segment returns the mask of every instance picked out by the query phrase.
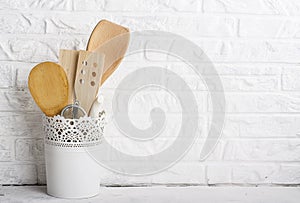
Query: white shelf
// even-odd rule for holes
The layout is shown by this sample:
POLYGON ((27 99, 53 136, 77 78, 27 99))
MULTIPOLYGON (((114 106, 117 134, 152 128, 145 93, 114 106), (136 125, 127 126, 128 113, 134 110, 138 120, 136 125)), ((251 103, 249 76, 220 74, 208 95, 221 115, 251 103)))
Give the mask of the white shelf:
POLYGON ((202 186, 180 187, 166 187, 162 186, 152 187, 102 187, 100 194, 96 197, 78 200, 70 199, 59 199, 46 195, 46 186, 2 186, 0 189, 0 203, 9 203, 13 202, 24 203, 30 202, 31 203, 65 203, 77 202, 96 203, 103 202, 107 203, 124 202, 156 202, 154 203, 170 202, 174 203, 181 202, 208 202, 220 203, 233 202, 250 203, 262 202, 266 203, 270 202, 275 203, 298 203, 300 198, 300 187, 221 187, 210 187, 202 186))

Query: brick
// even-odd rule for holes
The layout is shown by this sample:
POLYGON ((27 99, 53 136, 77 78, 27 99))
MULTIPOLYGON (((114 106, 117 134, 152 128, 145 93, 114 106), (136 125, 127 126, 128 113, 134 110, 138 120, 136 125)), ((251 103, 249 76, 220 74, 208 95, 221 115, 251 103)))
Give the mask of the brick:
POLYGON ((282 88, 283 90, 292 91, 299 91, 300 89, 300 83, 299 79, 300 75, 300 71, 299 68, 285 68, 283 69, 282 78, 282 88))
POLYGON ((220 164, 218 165, 209 165, 206 167, 207 175, 206 174, 207 179, 207 183, 210 184, 218 184, 231 183, 232 181, 231 170, 230 166, 224 167, 225 166, 220 164))
MULTIPOLYGON (((191 39, 200 49, 195 50, 188 48, 182 48, 182 42, 174 40, 160 39, 162 41, 156 44, 145 41, 145 45, 146 49, 160 49, 160 44, 165 43, 170 53, 173 53, 172 49, 176 49, 182 51, 186 56, 185 60, 189 62, 201 63, 206 62, 211 62, 215 63, 228 62, 232 63, 235 62, 270 62, 280 62, 299 63, 300 45, 299 41, 280 41, 256 39, 234 39, 236 40, 228 39, 221 40, 211 39, 200 39, 193 38, 191 39), (178 47, 174 46, 175 41, 178 47)), ((178 61, 178 58, 176 59, 161 54, 145 51, 145 56, 148 61, 178 61)))
POLYGON ((45 164, 39 164, 37 167, 37 184, 42 185, 46 184, 46 171, 45 164))
POLYGON ((237 115, 226 115, 226 122, 223 131, 223 136, 227 138, 231 137, 254 138, 287 138, 285 137, 295 138, 299 137, 300 131, 299 129, 300 117, 296 115, 237 115))
POLYGON ((247 185, 252 184, 256 185, 273 184, 284 184, 288 185, 293 184, 298 184, 300 176, 299 171, 299 164, 278 164, 272 163, 256 164, 258 163, 250 164, 245 163, 239 164, 233 164, 225 163, 223 164, 214 165, 212 164, 208 165, 207 168, 208 184, 222 184, 226 183, 247 185))
POLYGON ((4 112, 0 112, 0 135, 3 135, 11 137, 12 136, 33 137, 41 137, 43 136, 42 123, 41 114, 31 113, 20 113, 4 112))
POLYGON ((300 2, 296 0, 286 0, 288 1, 281 0, 281 6, 283 6, 285 10, 285 13, 288 15, 295 16, 300 15, 300 2))
MULTIPOLYGON (((0 32, 5 34, 9 33, 16 34, 52 34, 84 34, 88 35, 92 31, 93 27, 100 18, 94 15, 80 14, 82 13, 76 14, 77 13, 70 14, 66 13, 62 14, 50 15, 38 13, 13 13, 11 14, 0 14, 0 19, 2 23, 0 26, 0 32)), ((108 18, 104 14, 103 18, 108 18)))
POLYGON ((19 111, 17 112, 24 111, 32 111, 39 112, 39 108, 37 106, 34 102, 29 92, 29 90, 22 91, 8 90, 0 90, 0 111, 19 111))
MULTIPOLYGON (((242 62, 283 62, 287 61, 292 62, 299 62, 299 42, 280 42, 255 40, 251 42, 242 40, 236 41, 225 41, 208 39, 204 41, 194 40, 194 42, 199 45, 213 62, 231 61, 242 62)), ((22 62, 40 62, 44 60, 57 61, 57 53, 60 48, 79 49, 84 49, 88 37, 83 37, 73 36, 68 39, 40 38, 33 39, 24 37, 16 39, 11 38, 1 39, 0 60, 16 60, 22 62), (31 49, 26 48, 31 46, 31 49)), ((149 57, 150 55, 146 52, 147 59, 154 60, 149 57)), ((188 60, 196 58, 191 56, 188 60)))
POLYGON ((98 15, 93 13, 85 14, 80 13, 48 15, 43 15, 39 13, 35 14, 31 13, 28 14, 15 13, 8 15, 3 15, 1 29, 2 33, 37 33, 44 34, 42 33, 57 34, 70 34, 87 35, 87 39, 93 28, 100 19, 107 19, 130 28, 131 31, 142 30, 158 30, 172 32, 183 36, 204 37, 218 36, 219 37, 223 36, 227 37, 236 35, 237 19, 233 17, 203 16, 192 17, 162 16, 149 15, 136 17, 135 16, 115 14, 112 18, 112 16, 105 14, 98 15))
POLYGON ((126 2, 122 1, 110 1, 106 2, 103 0, 97 0, 92 2, 90 1, 85 0, 81 1, 74 1, 74 11, 105 11, 109 12, 113 11, 114 12, 118 11, 123 12, 196 12, 200 10, 201 4, 201 0, 197 1, 189 0, 186 1, 182 0, 177 1, 173 0, 169 1, 163 0, 165 1, 151 0, 153 1, 140 0, 142 1, 136 0, 131 0, 126 2))
POLYGON ((246 184, 250 183, 254 184, 261 183, 284 184, 294 184, 298 182, 299 182, 300 177, 299 168, 300 168, 299 164, 285 164, 277 165, 279 164, 274 164, 272 165, 264 165, 252 167, 248 165, 244 166, 233 167, 232 169, 233 179, 233 183, 241 183, 246 184))
MULTIPOLYGON (((147 156, 159 153, 160 152, 171 147, 178 138, 179 132, 181 129, 181 120, 170 119, 168 115, 166 123, 160 133, 153 139, 146 141, 138 142, 127 137, 132 136, 129 134, 125 135, 124 129, 120 129, 112 126, 113 125, 107 125, 105 132, 110 137, 107 137, 108 142, 115 148, 122 152, 133 155, 139 154, 141 156, 147 156)), ((203 146, 203 137, 205 137, 207 125, 205 118, 201 117, 199 119, 199 123, 195 132, 195 134, 187 134, 188 129, 182 129, 183 134, 184 132, 185 137, 179 139, 191 141, 190 149, 188 148, 183 148, 179 150, 187 151, 182 158, 181 162, 187 162, 191 163, 199 160, 200 152, 203 146)), ((133 123, 137 128, 141 129, 145 129, 146 124, 148 128, 150 126, 149 121, 143 123, 144 125, 140 125, 141 122, 137 122, 138 119, 142 120, 141 117, 132 116, 130 118, 133 123)), ((220 150, 216 150, 216 154, 211 157, 213 158, 217 157, 219 159, 219 154, 220 150)), ((106 160, 111 160, 111 156, 107 156, 106 160)), ((168 158, 164 161, 169 161, 169 156, 168 158)), ((155 136, 154 132, 151 136, 155 136)))
MULTIPOLYGON (((76 11, 104 11, 104 10, 106 6, 105 4, 109 2, 105 2, 105 0, 99 0, 91 1, 87 0, 83 0, 81 1, 73 1, 74 9, 76 11)), ((123 2, 117 2, 119 3, 114 2, 117 3, 114 5, 117 5, 123 2)))
POLYGON ((18 138, 15 143, 16 149, 16 159, 19 160, 24 161, 28 161, 43 160, 44 158, 44 143, 43 139, 36 139, 22 138, 18 138))
POLYGON ((200 43, 199 45, 213 62, 219 61, 254 62, 287 62, 285 61, 294 62, 299 62, 299 48, 300 44, 297 42, 278 42, 272 41, 252 40, 234 40, 236 41, 231 41, 217 42, 209 41, 200 43))
POLYGON ((208 37, 217 36, 234 36, 236 32, 236 19, 231 17, 215 17, 199 16, 201 17, 193 18, 182 17, 178 18, 167 18, 165 24, 164 29, 162 30, 175 33, 184 36, 194 36, 199 37, 203 36, 205 37, 210 36, 208 37))
MULTIPOLYGON (((172 146, 173 143, 177 138, 180 127, 180 122, 177 122, 168 118, 166 126, 162 129, 162 133, 155 139, 143 142, 137 142, 129 138, 129 139, 118 128, 114 127, 110 124, 106 126, 105 134, 110 136, 107 138, 108 142, 115 148, 122 152, 133 155, 139 154, 141 156, 156 154, 172 146)), ((195 135, 189 134, 185 134, 185 138, 180 139, 197 139, 192 141, 190 149, 183 148, 183 150, 187 150, 183 157, 181 157, 180 163, 184 162, 187 163, 193 163, 199 161, 200 152, 203 146, 203 137, 205 137, 206 129, 206 121, 204 118, 200 118, 198 128, 195 135)), ((211 158, 215 160, 221 160, 221 151, 217 148, 211 158)), ((144 126, 139 125, 137 122, 133 122, 136 127, 144 130, 144 126)), ((105 157, 107 161, 111 161, 111 157, 105 157)), ((131 121, 139 119, 133 116, 131 121)), ((169 156, 166 160, 160 160, 169 162, 169 156)), ((187 129, 183 129, 183 133, 185 133, 187 129)))
POLYGON ((31 70, 36 64, 34 63, 18 63, 13 65, 16 71, 14 72, 16 73, 15 78, 15 86, 18 88, 24 88, 28 87, 28 77, 31 70))
POLYGON ((174 75, 166 76, 164 80, 166 85, 166 87, 171 87, 179 91, 185 91, 186 84, 191 90, 192 91, 203 91, 207 90, 206 83, 206 81, 200 77, 193 75, 186 76, 178 74, 177 75, 177 77, 172 76, 174 75), (186 83, 179 84, 178 82, 174 82, 177 81, 177 78, 178 76, 180 78, 186 83))
POLYGON ((204 0, 203 7, 204 11, 206 12, 210 12, 235 13, 239 13, 260 14, 285 14, 285 9, 281 6, 285 4, 281 4, 281 1, 271 1, 251 0, 252 1, 246 0, 242 0, 238 1, 232 0, 204 0))
POLYGON ((186 1, 182 0, 177 1, 175 0, 166 1, 166 0, 161 1, 157 0, 148 1, 144 0, 141 1, 137 0, 130 0, 127 2, 121 1, 115 2, 117 1, 110 1, 106 4, 104 9, 107 11, 111 11, 140 12, 198 12, 201 6, 201 0, 199 1, 187 0, 186 1))
MULTIPOLYGON (((236 19, 231 17, 213 17, 202 16, 198 17, 191 18, 183 17, 170 17, 162 19, 160 21, 158 30, 166 31, 175 33, 181 35, 185 37, 206 37, 211 36, 209 37, 218 36, 218 37, 225 36, 234 36, 236 32, 236 19)), ((156 21, 154 18, 151 22, 156 21)))
POLYGON ((297 184, 300 182, 300 178, 299 167, 300 169, 299 163, 293 163, 289 164, 281 164, 280 167, 280 171, 276 174, 274 174, 271 178, 272 182, 272 183, 285 184, 297 184), (274 180, 272 180, 273 177, 274 180))
POLYGON ((161 184, 167 184, 165 183, 172 184, 200 184, 204 184, 206 183, 205 176, 205 168, 202 163, 178 163, 173 166, 165 171, 154 176, 153 177, 153 182, 155 182, 161 184))
POLYGON ((9 38, 5 38, 0 40, 1 47, 0 48, 0 60, 15 61, 31 63, 39 63, 43 61, 49 61, 58 62, 58 53, 59 49, 85 49, 87 39, 82 38, 77 36, 69 37, 69 39, 51 38, 45 37, 41 36, 36 38, 32 37, 26 38, 27 37, 9 38))
POLYGON ((204 159, 200 158, 200 153, 201 153, 208 134, 208 130, 204 129, 201 129, 197 135, 196 139, 193 143, 189 150, 184 155, 180 162, 189 163, 201 162, 206 161, 221 161, 224 153, 225 142, 222 138, 222 135, 217 141, 215 146, 207 153, 209 153, 207 157, 204 157, 207 159, 204 159))
MULTIPOLYGON (((300 113, 300 95, 295 94, 283 93, 265 93, 261 94, 255 93, 249 94, 227 93, 226 92, 225 97, 226 106, 225 108, 228 113, 300 113)), ((213 111, 220 111, 221 104, 218 104, 213 111)), ((212 111, 211 103, 209 103, 209 111, 212 111)), ((211 94, 219 94, 214 92, 211 94)))
MULTIPOLYGON (((212 88, 210 89, 213 91, 221 91, 223 90, 227 92, 250 91, 275 91, 279 89, 279 78, 276 76, 224 76, 222 75, 218 77, 216 76, 208 76, 204 75, 202 76, 190 75, 186 75, 178 74, 179 77, 188 85, 191 90, 199 91, 208 91, 207 84, 210 84, 212 88), (222 87, 218 85, 217 81, 221 81, 222 87)), ((166 76, 164 80, 167 86, 172 86, 174 80, 176 78, 172 76, 166 76)), ((185 86, 178 84, 173 85, 177 90, 183 91, 185 86)))
MULTIPOLYGON (((214 66, 216 70, 219 75, 224 75, 245 76, 252 76, 273 75, 271 76, 279 75, 281 72, 281 67, 280 65, 268 64, 252 64, 248 63, 236 64, 224 64, 214 63, 214 66)), ((213 73, 210 68, 204 68, 203 73, 205 75, 214 75, 214 71, 213 73)))
POLYGON ((105 82, 101 87, 106 90, 110 90, 111 91, 116 89, 117 88, 123 90, 125 90, 129 88, 127 87, 121 86, 120 84, 128 75, 133 74, 134 74, 135 71, 140 69, 143 68, 148 67, 149 64, 147 64, 146 60, 139 58, 141 59, 139 59, 127 60, 127 57, 125 57, 122 62, 117 69, 105 82))
POLYGON ((14 146, 12 140, 5 137, 0 137, 0 162, 5 161, 12 161, 13 159, 13 152, 14 146))
MULTIPOLYGON (((253 77, 246 76, 248 77, 242 76, 235 76, 231 77, 227 76, 221 76, 220 79, 221 80, 224 91, 228 92, 231 91, 243 91, 241 92, 250 91, 274 91, 278 90, 279 85, 279 81, 277 76, 251 76, 253 77)), ((205 80, 210 84, 212 84, 213 88, 213 91, 221 91, 222 89, 215 85, 217 80, 217 78, 212 76, 209 77, 205 76, 205 80)))
POLYGON ((88 35, 92 32, 92 28, 103 18, 107 19, 129 28, 131 31, 154 30, 172 32, 180 35, 197 37, 226 36, 232 36, 236 35, 237 19, 233 17, 200 16, 194 17, 186 17, 184 16, 180 17, 169 15, 171 16, 159 16, 155 15, 139 16, 123 15, 117 14, 113 16, 102 14, 101 16, 94 14, 79 14, 81 13, 69 15, 65 14, 59 14, 55 16, 47 17, 45 20, 47 24, 46 32, 56 34, 66 33, 77 34, 83 34, 88 35))
POLYGON ((101 167, 100 169, 101 173, 100 172, 101 185, 111 186, 112 185, 120 185, 124 186, 129 185, 141 185, 145 184, 149 185, 162 184, 205 184, 205 170, 204 166, 200 163, 178 163, 173 166, 161 172, 152 175, 142 176, 127 176, 114 173, 108 170, 101 167))
MULTIPOLYGON (((168 113, 182 112, 180 105, 180 101, 175 96, 177 94, 182 94, 185 92, 174 92, 174 96, 171 94, 163 90, 158 88, 157 91, 154 87, 154 89, 146 89, 143 91, 139 91, 137 95, 135 91, 135 93, 131 93, 131 98, 127 105, 126 101, 118 99, 121 96, 115 95, 115 91, 103 89, 101 92, 107 102, 105 102, 104 106, 107 111, 110 112, 112 111, 112 107, 111 103, 106 103, 109 101, 116 102, 113 100, 115 96, 117 102, 116 106, 116 110, 118 113, 121 109, 129 104, 129 111, 132 113, 149 113, 154 107, 158 107, 162 109, 168 113)), ((194 97, 198 106, 198 112, 202 112, 206 111, 207 107, 206 108, 207 94, 204 92, 197 92, 193 91, 194 97)), ((130 90, 122 90, 122 94, 130 94, 130 90)))
POLYGON ((281 139, 279 140, 231 140, 226 143, 225 149, 223 157, 224 160, 245 161, 299 161, 300 159, 299 151, 300 151, 299 144, 300 146, 300 139, 281 139))
POLYGON ((0 167, 0 180, 1 184, 36 184, 37 182, 37 172, 36 167, 35 165, 27 164, 1 164, 0 167))
POLYGON ((273 1, 251 0, 252 1, 246 0, 242 0, 238 1, 232 0, 204 0, 203 7, 204 12, 223 13, 229 13, 252 14, 256 14, 279 15, 290 15, 288 16, 300 15, 300 5, 299 1, 295 0, 285 0, 273 1))
POLYGON ((6 64, 0 64, 0 87, 4 88, 8 88, 13 86, 14 84, 14 79, 15 71, 13 67, 13 66, 6 64))
POLYGON ((263 38, 261 37, 272 38, 298 38, 300 37, 299 33, 300 27, 300 21, 292 19, 293 20, 287 20, 275 18, 267 18, 263 17, 265 18, 240 18, 239 35, 242 37, 258 37, 263 38))
POLYGON ((74 14, 75 13, 67 15, 66 14, 62 15, 58 15, 49 17, 45 19, 47 25, 46 32, 46 33, 55 34, 68 34, 89 35, 92 31, 94 24, 95 26, 98 20, 98 18, 94 17, 90 15, 84 15, 74 14))
POLYGON ((36 1, 34 0, 23 1, 13 0, 3 0, 0 5, 2 5, 0 7, 4 9, 9 9, 13 10, 18 9, 32 9, 59 10, 71 10, 72 8, 72 1, 66 0, 54 0, 50 2, 43 0, 36 1))
POLYGON ((37 16, 32 14, 26 14, 16 13, 14 14, 0 14, 0 19, 1 23, 0 28, 0 32, 5 34, 8 33, 18 34, 37 33, 45 33, 46 25, 44 20, 41 16, 37 16))
MULTIPOLYGON (((178 74, 183 77, 184 76, 195 76, 195 70, 202 76, 212 76, 216 75, 225 76, 250 76, 254 77, 267 76, 280 76, 281 72, 282 65, 270 64, 262 64, 240 63, 230 63, 226 64, 222 63, 214 63, 211 65, 204 63, 195 64, 193 68, 189 65, 183 62, 166 62, 165 61, 166 65, 160 66, 163 62, 162 60, 157 66, 167 69, 178 74), (214 71, 212 68, 213 65, 214 71)), ((125 68, 130 68, 132 65, 127 64, 125 68)))

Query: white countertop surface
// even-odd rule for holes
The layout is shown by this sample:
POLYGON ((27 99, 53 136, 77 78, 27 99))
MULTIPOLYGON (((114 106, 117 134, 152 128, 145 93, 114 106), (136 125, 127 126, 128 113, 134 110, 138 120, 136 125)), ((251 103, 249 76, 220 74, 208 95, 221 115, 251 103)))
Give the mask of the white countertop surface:
POLYGON ((172 203, 179 202, 200 202, 210 203, 208 202, 221 203, 231 202, 254 203, 258 202, 265 203, 298 203, 300 200, 300 187, 237 187, 239 186, 231 187, 227 186, 223 187, 192 186, 186 187, 167 187, 163 186, 145 187, 101 187, 101 191, 98 196, 87 199, 80 199, 76 200, 72 199, 61 199, 50 196, 46 194, 46 186, 2 186, 0 189, 0 202, 3 203, 39 203, 48 202, 52 203, 77 202, 96 203, 103 202, 107 203, 126 202, 135 202, 139 203, 152 202, 158 203, 163 202, 168 202, 172 203))

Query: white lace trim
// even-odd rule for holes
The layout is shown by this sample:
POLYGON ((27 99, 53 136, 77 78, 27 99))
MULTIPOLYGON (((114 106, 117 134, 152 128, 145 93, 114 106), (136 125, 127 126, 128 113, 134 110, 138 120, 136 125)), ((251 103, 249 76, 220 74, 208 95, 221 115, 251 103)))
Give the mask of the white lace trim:
POLYGON ((104 127, 106 123, 105 124, 105 120, 104 113, 102 117, 96 118, 86 117, 82 117, 78 119, 66 119, 60 115, 53 117, 48 117, 44 115, 43 118, 43 123, 45 134, 45 143, 55 146, 62 147, 75 147, 73 148, 94 146, 100 144, 103 136, 104 127))

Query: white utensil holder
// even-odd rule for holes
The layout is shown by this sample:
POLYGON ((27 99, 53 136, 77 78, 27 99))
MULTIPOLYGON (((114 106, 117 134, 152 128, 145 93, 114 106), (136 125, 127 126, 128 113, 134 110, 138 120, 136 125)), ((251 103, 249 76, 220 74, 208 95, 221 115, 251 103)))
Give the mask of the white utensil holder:
POLYGON ((47 193, 52 196, 63 198, 86 198, 96 196, 100 191, 100 182, 99 165, 88 152, 90 150, 100 145, 105 124, 104 117, 98 118, 83 117, 79 119, 66 119, 61 116, 50 117, 44 116, 43 118, 43 122, 45 134, 45 155, 46 167, 47 189, 47 193))

